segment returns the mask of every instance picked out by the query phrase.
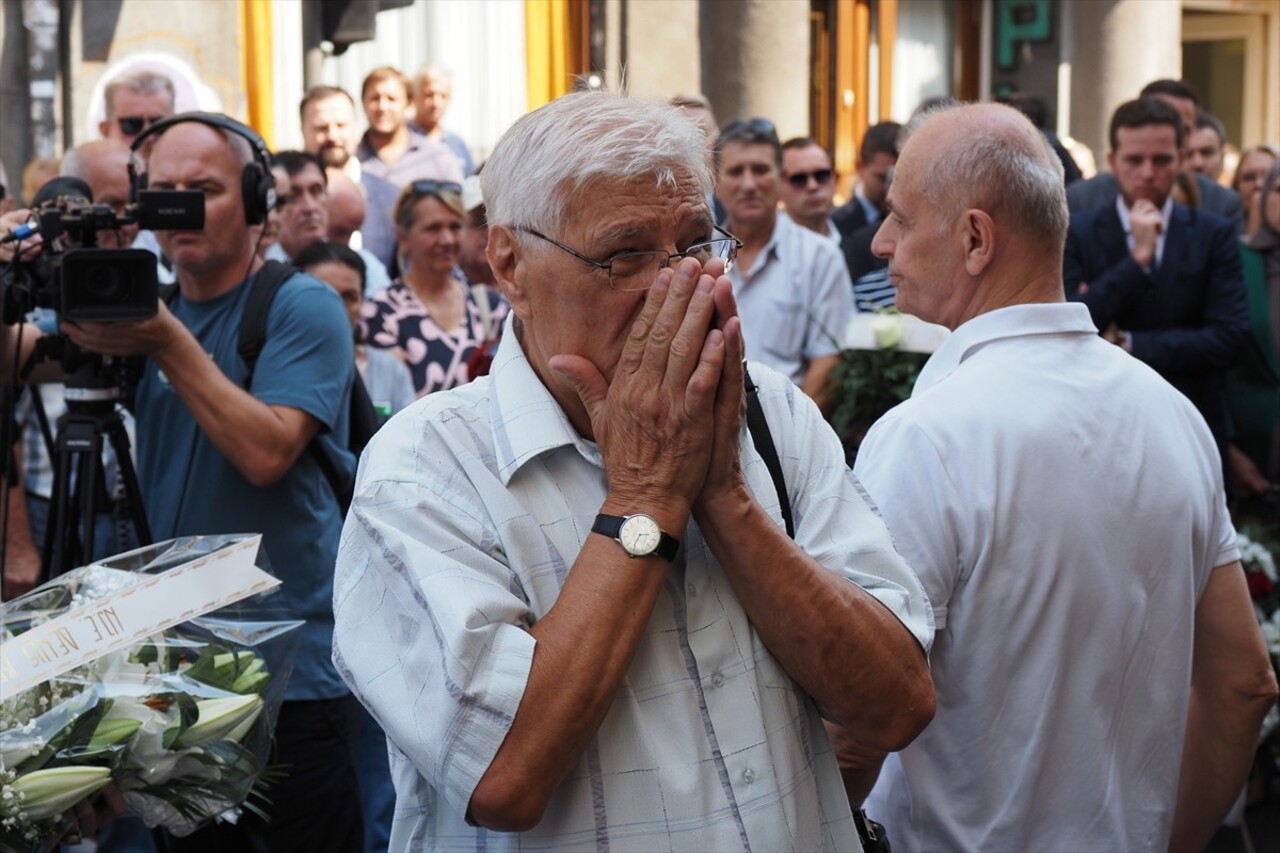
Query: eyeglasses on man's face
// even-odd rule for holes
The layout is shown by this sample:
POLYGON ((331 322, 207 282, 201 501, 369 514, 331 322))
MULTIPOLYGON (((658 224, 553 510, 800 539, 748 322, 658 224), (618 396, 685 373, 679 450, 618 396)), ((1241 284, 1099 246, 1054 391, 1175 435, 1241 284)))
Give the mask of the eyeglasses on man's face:
POLYGON ((832 178, 834 173, 832 169, 821 169, 808 172, 802 172, 790 173, 785 177, 791 186, 798 190, 802 190, 807 188, 811 178, 818 186, 825 186, 832 178))
POLYGON ((605 261, 595 260, 531 228, 519 226, 515 229, 545 241, 587 264, 607 272, 611 289, 623 291, 642 291, 648 289, 659 271, 678 262, 684 258, 691 257, 701 263, 717 258, 724 261, 726 273, 730 270, 742 243, 734 236, 718 226, 713 226, 714 232, 723 236, 717 237, 692 244, 682 252, 674 253, 658 250, 617 253, 605 261))
POLYGON ((122 133, 129 136, 136 136, 142 133, 144 129, 168 117, 169 116, 153 116, 149 117, 141 116, 124 116, 116 118, 116 121, 122 133))

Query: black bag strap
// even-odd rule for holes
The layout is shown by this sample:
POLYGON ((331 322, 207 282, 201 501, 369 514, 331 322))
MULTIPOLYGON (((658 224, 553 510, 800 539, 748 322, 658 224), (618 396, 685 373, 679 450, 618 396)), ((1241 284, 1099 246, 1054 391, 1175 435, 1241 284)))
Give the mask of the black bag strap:
MULTIPOLYGON (((271 305, 278 291, 299 270, 291 265, 275 261, 266 261, 250 281, 237 338, 237 351, 246 367, 245 390, 250 389, 257 360, 266 342, 268 317, 271 305)), ((354 483, 353 478, 340 474, 337 464, 317 434, 308 444, 308 451, 320 469, 345 516, 353 497, 354 483)), ((358 387, 369 405, 368 394, 357 372, 352 390, 354 396, 358 387)))
POLYGON ((270 307, 281 286, 299 270, 291 265, 275 261, 266 261, 249 283, 249 291, 243 310, 237 341, 237 351, 246 367, 247 371, 244 383, 246 390, 250 387, 257 360, 266 342, 267 321, 270 307))
POLYGON ((759 399, 758 390, 744 364, 744 378, 747 401, 747 425, 756 449, 761 456, 772 478, 777 494, 787 534, 790 538, 795 539, 795 532, 792 511, 780 462, 768 423, 759 399))

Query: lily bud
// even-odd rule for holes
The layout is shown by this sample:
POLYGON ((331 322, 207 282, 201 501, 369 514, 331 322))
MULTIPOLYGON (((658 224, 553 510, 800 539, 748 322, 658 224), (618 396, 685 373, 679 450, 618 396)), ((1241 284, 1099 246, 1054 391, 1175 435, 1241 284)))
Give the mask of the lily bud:
POLYGON ((246 732, 249 725, 261 711, 263 704, 261 697, 255 694, 197 701, 198 719, 177 737, 173 744, 174 748, 186 748, 218 740, 229 739, 231 734, 242 729, 246 732))
POLYGON ((102 720, 96 728, 88 744, 89 750, 99 750, 129 740, 141 726, 141 720, 126 718, 108 718, 102 720))
POLYGON ((38 770, 20 777, 10 785, 11 791, 21 796, 21 809, 31 821, 43 820, 60 814, 98 791, 110 782, 111 769, 102 767, 71 766, 38 770))

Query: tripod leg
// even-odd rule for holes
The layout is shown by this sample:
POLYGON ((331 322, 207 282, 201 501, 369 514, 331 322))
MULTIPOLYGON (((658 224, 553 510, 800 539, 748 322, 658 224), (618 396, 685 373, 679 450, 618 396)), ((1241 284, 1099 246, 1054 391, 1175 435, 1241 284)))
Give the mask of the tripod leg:
POLYGON ((117 413, 116 419, 108 426, 107 436, 114 450, 119 470, 119 475, 123 483, 125 498, 139 546, 152 544, 153 540, 145 514, 140 487, 132 460, 128 435, 117 413))
POLYGON ((102 465, 100 452, 81 454, 77 487, 79 503, 79 515, 82 528, 81 547, 78 564, 89 563, 94 557, 94 553, 98 500, 102 487, 102 465))
POLYGON ((41 581, 44 582, 65 572, 73 558, 76 523, 73 518, 73 502, 71 494, 72 469, 75 459, 75 451, 60 446, 53 457, 55 475, 46 527, 43 568, 41 581))

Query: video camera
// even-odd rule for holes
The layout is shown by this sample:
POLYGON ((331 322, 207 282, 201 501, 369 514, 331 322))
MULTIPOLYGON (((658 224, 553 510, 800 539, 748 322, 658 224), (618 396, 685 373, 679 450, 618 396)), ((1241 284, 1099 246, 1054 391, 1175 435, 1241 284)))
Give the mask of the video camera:
POLYGON ((136 224, 148 230, 196 230, 204 226, 204 196, 200 191, 144 190, 119 213, 106 204, 93 204, 90 187, 78 178, 60 177, 47 183, 36 196, 35 223, 23 226, 3 239, 8 243, 39 233, 44 239, 44 250, 34 261, 19 265, 5 292, 2 321, 12 325, 36 307, 52 308, 62 319, 73 322, 132 321, 155 316, 158 300, 157 257, 145 249, 97 247, 97 233, 136 224))

